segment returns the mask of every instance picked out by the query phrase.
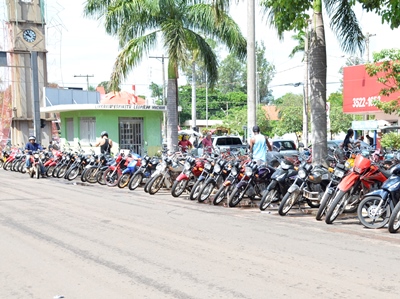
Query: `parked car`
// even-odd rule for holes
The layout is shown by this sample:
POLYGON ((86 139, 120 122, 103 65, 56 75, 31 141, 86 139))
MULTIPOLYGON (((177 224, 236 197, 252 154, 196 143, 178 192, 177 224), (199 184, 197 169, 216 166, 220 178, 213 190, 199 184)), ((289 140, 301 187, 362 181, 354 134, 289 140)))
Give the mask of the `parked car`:
MULTIPOLYGON (((328 150, 331 147, 337 148, 341 144, 342 144, 344 140, 328 140, 327 142, 328 150)), ((360 141, 360 148, 363 149, 370 148, 370 145, 367 143, 363 141, 358 140, 356 141, 360 141)))
POLYGON ((270 141, 274 151, 277 151, 284 156, 288 156, 297 155, 299 154, 299 152, 294 141, 293 140, 285 139, 278 139, 280 140, 275 139, 271 141, 270 141))
MULTIPOLYGON (((247 150, 248 146, 242 142, 241 138, 238 136, 212 136, 211 140, 215 149, 219 148, 219 149, 223 151, 224 149, 235 150, 240 150, 244 154, 247 150)), ((198 146, 194 149, 194 154, 197 156, 201 156, 203 153, 203 146, 202 142, 199 142, 198 146)))

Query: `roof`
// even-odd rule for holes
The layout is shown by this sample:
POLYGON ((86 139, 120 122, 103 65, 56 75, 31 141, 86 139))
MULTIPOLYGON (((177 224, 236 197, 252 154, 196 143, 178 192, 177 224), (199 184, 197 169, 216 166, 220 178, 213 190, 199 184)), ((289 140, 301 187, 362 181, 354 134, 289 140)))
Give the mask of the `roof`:
POLYGON ((264 105, 266 106, 262 106, 262 108, 265 112, 267 119, 272 120, 279 120, 279 116, 278 115, 279 111, 278 111, 276 106, 274 105, 264 105))

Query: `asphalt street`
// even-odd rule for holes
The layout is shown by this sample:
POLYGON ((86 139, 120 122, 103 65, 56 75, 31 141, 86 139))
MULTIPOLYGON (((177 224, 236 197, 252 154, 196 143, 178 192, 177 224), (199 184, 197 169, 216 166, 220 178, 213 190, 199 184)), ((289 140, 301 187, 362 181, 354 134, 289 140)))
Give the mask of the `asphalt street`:
POLYGON ((167 189, 150 196, 140 189, 134 191, 97 185, 83 184, 78 180, 71 182, 61 179, 32 179, 25 175, 0 169, 0 233, 1 237, 0 256, 0 298, 26 298, 51 299, 60 294, 67 299, 84 298, 96 299, 123 298, 398 298, 400 291, 398 279, 399 268, 400 234, 390 234, 387 229, 369 230, 360 225, 355 215, 343 215, 331 225, 316 221, 311 210, 294 210, 284 217, 277 215, 276 208, 263 212, 253 206, 230 208, 191 201, 185 196, 173 198, 167 189))

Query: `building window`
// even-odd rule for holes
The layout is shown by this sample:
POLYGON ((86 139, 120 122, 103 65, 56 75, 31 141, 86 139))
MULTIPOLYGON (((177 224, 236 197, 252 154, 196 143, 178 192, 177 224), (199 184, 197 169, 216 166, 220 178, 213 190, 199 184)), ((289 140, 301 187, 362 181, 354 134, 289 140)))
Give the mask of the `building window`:
POLYGON ((70 142, 73 142, 74 140, 74 127, 73 118, 67 118, 65 119, 66 123, 66 140, 70 142))
POLYGON ((119 118, 119 140, 121 149, 128 149, 142 156, 144 152, 143 145, 143 118, 119 118))
POLYGON ((96 141, 96 128, 95 123, 96 125, 96 119, 93 117, 83 117, 85 118, 80 118, 80 139, 82 143, 95 143, 96 141))

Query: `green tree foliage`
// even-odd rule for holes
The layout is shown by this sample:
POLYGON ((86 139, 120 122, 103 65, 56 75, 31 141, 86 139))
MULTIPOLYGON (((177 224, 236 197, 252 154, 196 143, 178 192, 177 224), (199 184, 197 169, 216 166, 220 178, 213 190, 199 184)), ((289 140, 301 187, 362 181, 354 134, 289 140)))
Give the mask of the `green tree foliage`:
POLYGON ((152 82, 151 83, 149 87, 149 88, 151 92, 151 97, 156 98, 158 104, 161 104, 163 101, 162 96, 163 98, 163 86, 161 85, 157 85, 156 83, 152 82))
POLYGON ((225 93, 229 92, 238 91, 246 92, 246 66, 245 62, 238 60, 233 54, 229 54, 221 63, 219 69, 219 73, 218 88, 221 92, 225 93))
POLYGON ((273 133, 280 136, 287 133, 297 133, 302 132, 302 128, 303 124, 302 122, 303 96, 291 93, 287 93, 282 97, 275 101, 278 112, 279 120, 274 128, 273 133))
POLYGON ((396 132, 391 132, 384 134, 381 139, 380 143, 383 148, 395 150, 399 150, 400 148, 400 135, 396 132))
POLYGON ((161 44, 167 53, 168 59, 167 112, 167 146, 172 151, 178 137, 178 87, 179 69, 190 64, 192 59, 191 54, 196 52, 198 59, 204 63, 209 83, 212 87, 217 81, 218 75, 217 71, 218 63, 215 53, 204 37, 204 35, 211 36, 218 42, 227 46, 229 51, 237 54, 238 59, 244 59, 246 51, 246 41, 240 31, 239 27, 231 17, 223 10, 225 6, 216 1, 184 0, 159 0, 149 1, 133 0, 129 1, 121 0, 88 0, 85 4, 85 15, 104 20, 105 29, 107 33, 118 38, 121 49, 116 60, 111 77, 111 86, 113 90, 118 87, 121 81, 127 77, 129 72, 140 63, 143 58, 148 56, 150 50, 154 49, 161 44))
POLYGON ((328 100, 330 104, 330 111, 329 115, 330 121, 330 138, 332 139, 333 134, 336 134, 342 132, 346 132, 351 126, 353 119, 353 114, 343 114, 343 94, 340 92, 336 92, 331 94, 328 100))
MULTIPOLYGON (((374 62, 366 65, 366 71, 370 77, 377 76, 378 82, 382 83, 382 88, 380 94, 384 96, 388 96, 393 93, 400 91, 400 49, 385 49, 381 51, 373 54, 374 62)), ((373 103, 380 109, 389 114, 396 113, 400 115, 400 96, 399 98, 391 101, 387 102, 374 101, 373 103)))
POLYGON ((357 0, 364 6, 362 7, 368 11, 371 11, 376 13, 382 17, 382 23, 386 22, 390 25, 391 29, 399 28, 400 24, 400 0, 390 0, 392 1, 384 0, 357 0))

